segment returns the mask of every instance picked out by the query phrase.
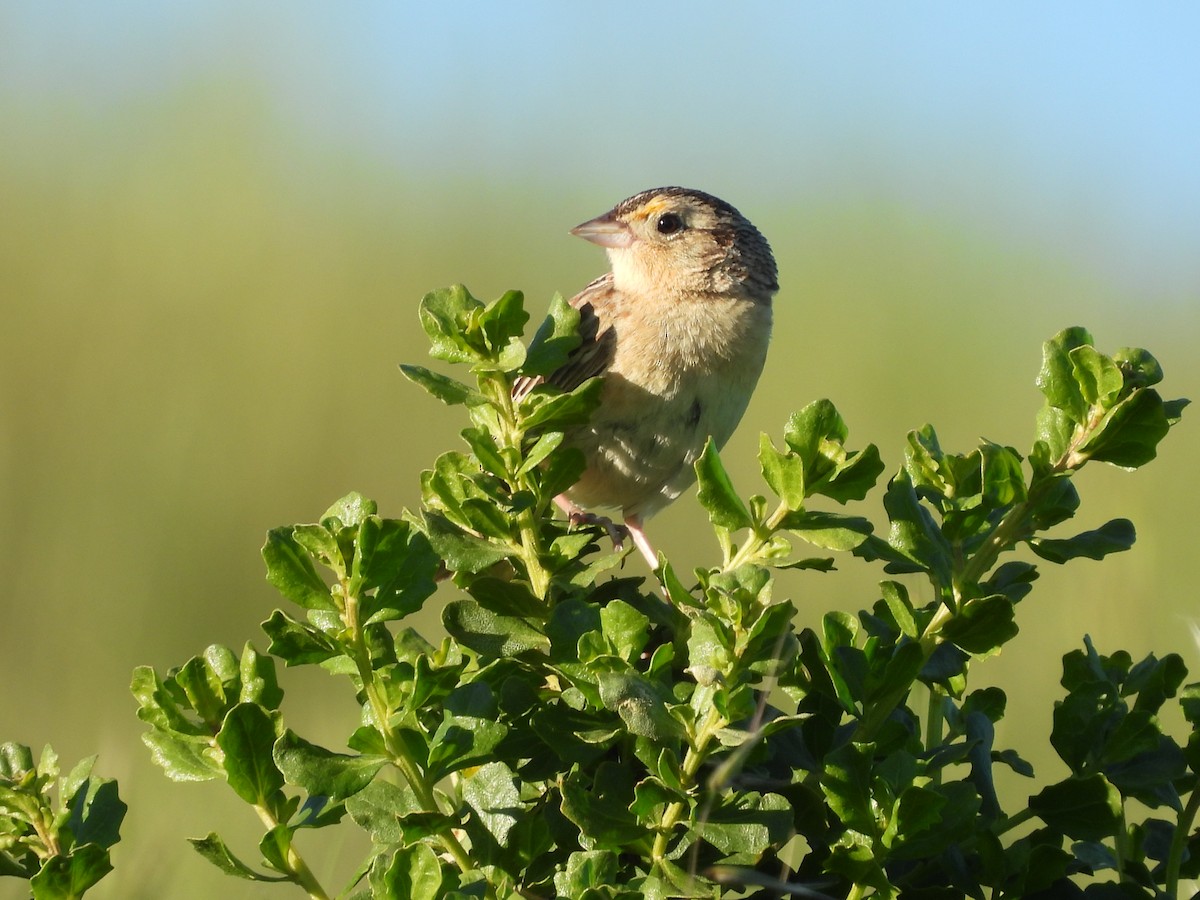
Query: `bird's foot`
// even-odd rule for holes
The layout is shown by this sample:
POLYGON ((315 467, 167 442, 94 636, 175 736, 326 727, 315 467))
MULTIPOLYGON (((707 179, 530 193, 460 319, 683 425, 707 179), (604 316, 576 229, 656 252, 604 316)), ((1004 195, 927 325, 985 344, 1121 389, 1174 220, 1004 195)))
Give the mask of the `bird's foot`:
POLYGON ((570 526, 589 525, 597 525, 603 528, 617 550, 623 549, 624 541, 630 532, 626 527, 616 523, 610 518, 585 510, 563 497, 558 497, 555 502, 566 512, 570 526))

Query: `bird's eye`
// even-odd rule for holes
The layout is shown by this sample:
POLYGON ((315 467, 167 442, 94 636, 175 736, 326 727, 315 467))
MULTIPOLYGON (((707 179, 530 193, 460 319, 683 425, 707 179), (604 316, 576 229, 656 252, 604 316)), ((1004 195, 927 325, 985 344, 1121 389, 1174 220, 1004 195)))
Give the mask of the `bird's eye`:
POLYGON ((677 214, 671 213, 666 213, 659 217, 656 226, 659 233, 665 235, 672 235, 682 230, 684 226, 682 219, 677 214))

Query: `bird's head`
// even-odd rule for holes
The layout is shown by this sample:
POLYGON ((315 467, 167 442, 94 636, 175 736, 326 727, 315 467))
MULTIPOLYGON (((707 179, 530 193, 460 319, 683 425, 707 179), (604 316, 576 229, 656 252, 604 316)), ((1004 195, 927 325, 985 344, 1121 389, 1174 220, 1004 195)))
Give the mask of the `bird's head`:
POLYGON ((759 231, 730 204, 700 191, 677 187, 665 187, 644 191, 621 202, 610 211, 573 229, 571 233, 607 248, 617 289, 654 292, 658 294, 737 293, 767 303, 778 288, 776 266, 770 247, 759 231))

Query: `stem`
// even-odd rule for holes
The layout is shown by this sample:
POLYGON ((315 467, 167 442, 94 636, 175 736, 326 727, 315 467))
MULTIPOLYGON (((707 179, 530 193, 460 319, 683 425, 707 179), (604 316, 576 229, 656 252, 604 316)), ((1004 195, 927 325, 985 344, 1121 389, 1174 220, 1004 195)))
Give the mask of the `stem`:
MULTIPOLYGON (((345 601, 344 621, 352 635, 353 656, 364 691, 391 761, 399 770, 423 808, 432 811, 439 811, 439 804, 431 786, 426 780, 419 766, 411 757, 402 743, 397 740, 390 724, 390 711, 375 679, 366 642, 359 619, 359 600, 347 591, 348 583, 343 582, 342 591, 345 601)), ((438 839, 463 873, 475 867, 466 850, 453 832, 448 829, 437 834, 438 839)))
MULTIPOLYGON (((942 744, 943 736, 944 714, 941 689, 935 685, 930 685, 928 689, 929 693, 926 724, 925 747, 927 751, 942 744)), ((932 775, 934 784, 940 784, 942 771, 939 767, 932 775)))
MULTIPOLYGON (((543 548, 537 520, 538 516, 534 508, 528 508, 518 513, 517 522, 521 540, 521 553, 534 594, 543 601, 547 600, 551 578, 550 573, 543 565, 541 559, 543 548)), ((521 445, 524 434, 517 421, 517 412, 507 385, 502 379, 493 391, 493 401, 500 413, 502 448, 510 450, 518 459, 521 455, 521 445)), ((515 488, 533 490, 527 475, 514 474, 515 488)))
MULTIPOLYGON (((289 837, 287 854, 285 861, 288 872, 294 882, 303 888, 313 900, 329 900, 329 896, 314 875, 302 857, 295 848, 289 837)), ((254 808, 260 819, 269 830, 273 830, 281 824, 272 811, 263 805, 255 804, 254 808)))
MULTIPOLYGON (((723 717, 717 712, 715 706, 709 706, 707 713, 692 745, 685 756, 681 768, 682 780, 685 791, 689 789, 706 757, 705 749, 717 732, 727 724, 723 717)), ((671 832, 682 816, 686 808, 686 802, 678 801, 669 805, 664 812, 651 852, 651 858, 655 865, 660 865, 665 855, 671 832)))
POLYGON ((1184 850, 1190 834, 1193 822, 1200 811, 1200 781, 1193 789, 1187 804, 1179 816, 1170 846, 1166 864, 1165 877, 1165 885, 1167 896, 1177 896, 1180 871, 1184 850))
POLYGON ((1122 802, 1117 830, 1114 836, 1117 882, 1122 884, 1126 879, 1125 866, 1128 849, 1128 832, 1125 813, 1124 803, 1122 802))
POLYGON ((723 573, 727 573, 754 559, 765 544, 767 539, 775 532, 789 511, 784 503, 780 502, 774 512, 764 521, 760 527, 752 528, 745 544, 740 547, 732 559, 728 558, 722 569, 723 573))

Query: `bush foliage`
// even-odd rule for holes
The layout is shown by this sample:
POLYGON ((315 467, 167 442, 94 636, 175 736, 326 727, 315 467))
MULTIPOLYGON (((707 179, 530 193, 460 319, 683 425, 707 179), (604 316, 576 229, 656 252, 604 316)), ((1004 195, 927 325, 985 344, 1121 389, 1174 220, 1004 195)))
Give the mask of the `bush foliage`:
MULTIPOLYGON (((1134 525, 1122 518, 1069 537, 1049 535, 1080 507, 1072 476, 1091 461, 1135 469, 1150 461, 1187 401, 1164 401, 1156 389, 1163 372, 1146 350, 1099 353, 1086 330, 1069 328, 1045 343, 1038 384, 1044 396, 1029 454, 986 441, 964 455, 943 451, 931 425, 908 434, 903 464, 883 490, 884 528, 847 509, 872 492, 885 467, 875 446, 850 449, 847 426, 830 401, 816 401, 790 417, 778 443, 764 434, 759 451, 764 493, 739 492, 710 444, 696 464, 700 498, 718 542, 720 562, 684 577, 664 559, 652 579, 625 576, 602 528, 555 520, 553 499, 582 473, 582 454, 563 444, 564 430, 585 421, 600 397, 595 378, 567 394, 545 385, 514 402, 512 379, 553 371, 577 343, 577 313, 558 297, 528 348, 521 340, 528 318, 518 291, 485 305, 460 286, 428 294, 420 309, 434 358, 463 367, 462 378, 404 365, 409 379, 466 415, 465 449, 443 453, 421 477, 423 508, 388 519, 357 493, 340 499, 315 522, 272 529, 263 550, 268 578, 290 605, 264 622, 269 649, 212 647, 166 675, 140 667, 132 682, 153 759, 176 781, 224 780, 265 825, 253 864, 214 833, 192 843, 230 876, 298 884, 312 897, 446 898, 895 897, 1177 897, 1181 880, 1200 876, 1200 690, 1179 658, 1100 653, 1088 639, 1066 658, 1050 742, 1071 773, 1054 784, 1031 781, 1026 805, 1005 809, 994 783, 998 766, 1034 779, 1032 766, 994 738, 1007 701, 1002 689, 970 687, 971 668, 1013 638, 1038 576, 1037 564, 1005 554, 1024 545, 1038 561, 1060 564, 1128 549, 1134 525), (319 747, 286 726, 276 663, 319 666, 346 680, 362 719, 342 748, 319 747), (795 623, 793 603, 777 594, 774 571, 790 567, 823 579, 836 560, 883 566, 878 595, 857 616, 833 611, 817 623, 795 623), (368 832, 373 850, 341 891, 321 885, 296 846, 299 835, 342 824, 368 832), (435 645, 404 622, 439 590, 446 637, 435 645), (1182 744, 1164 730, 1162 718, 1181 715, 1192 733, 1182 744)), ((33 819, 53 767, 9 756, 0 797, 0 861, 6 874, 33 874, 50 845, 33 819)), ((67 853, 110 846, 116 832, 93 838, 64 810, 52 817, 67 853)))

